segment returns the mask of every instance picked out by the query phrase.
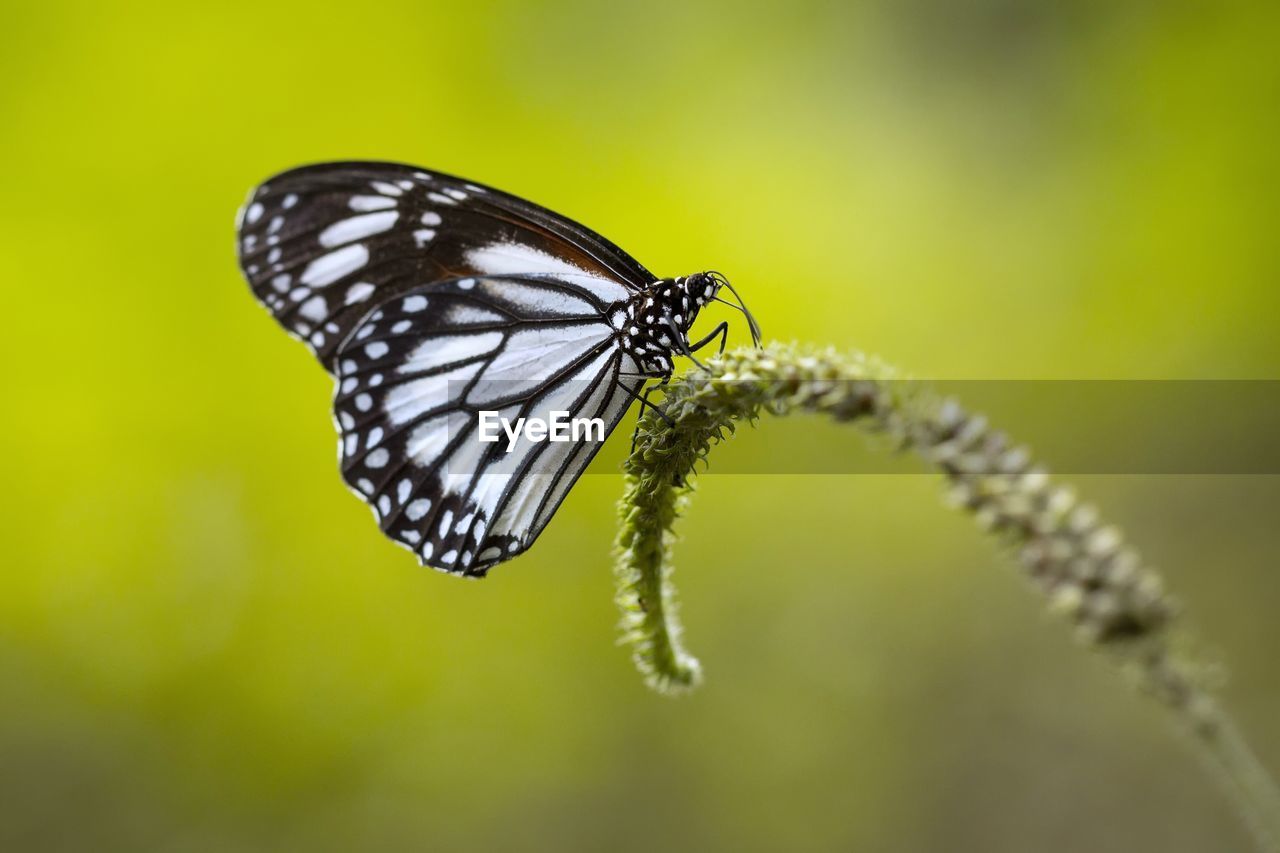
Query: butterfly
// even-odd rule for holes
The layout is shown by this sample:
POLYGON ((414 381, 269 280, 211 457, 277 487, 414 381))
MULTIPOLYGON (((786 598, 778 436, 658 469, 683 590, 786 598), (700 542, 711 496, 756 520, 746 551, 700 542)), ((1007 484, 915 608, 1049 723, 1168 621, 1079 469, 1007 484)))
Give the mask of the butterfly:
POLYGON ((305 344, 335 379, 334 411, 343 479, 371 507, 383 533, 415 553, 423 565, 473 578, 529 549, 633 400, 647 404, 646 382, 669 380, 676 355, 689 356, 718 337, 723 351, 727 322, 694 343, 688 334, 701 308, 715 300, 743 311, 757 345, 760 329, 745 307, 717 296, 730 283, 716 271, 660 280, 603 236, 545 208, 489 187, 403 164, 347 161, 301 167, 272 177, 252 191, 237 219, 238 260, 255 296, 287 332, 305 344), (484 414, 511 422, 555 419, 556 412, 603 424, 599 440, 545 441, 532 434, 481 441, 484 414))

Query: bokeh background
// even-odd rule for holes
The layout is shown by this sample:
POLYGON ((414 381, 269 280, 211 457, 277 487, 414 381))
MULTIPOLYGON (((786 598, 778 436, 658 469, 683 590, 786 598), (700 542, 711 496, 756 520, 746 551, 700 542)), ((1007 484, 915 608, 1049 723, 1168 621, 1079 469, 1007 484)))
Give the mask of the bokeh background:
MULTIPOLYGON (((584 477, 534 551, 476 584, 429 572, 383 538, 337 477, 327 377, 252 301, 233 263, 233 215, 249 187, 272 172, 311 160, 394 158, 492 183, 589 223, 663 275, 714 267, 730 273, 772 336, 869 350, 926 378, 1276 379, 1280 200, 1280 8, 1273 3, 885 0, 863 3, 517 2, 46 2, 0 10, 0 250, 4 280, 0 631, 0 848, 13 851, 558 850, 1194 851, 1239 849, 1248 842, 1228 806, 1159 716, 1053 622, 994 545, 939 502, 937 483, 904 460, 900 474, 852 476, 716 475, 704 477, 677 556, 688 641, 709 675, 700 693, 677 701, 647 693, 616 641, 609 557, 618 475, 584 477)), ((1090 476, 1076 481, 1166 574, 1203 643, 1233 670, 1226 696, 1266 761, 1280 767, 1278 477, 1090 476)), ((1083 413, 1024 440, 1119 441, 1083 413)), ((1215 412, 1190 411, 1184 421, 1148 425, 1211 439, 1215 412)), ((734 452, 767 454, 768 423, 734 452)))

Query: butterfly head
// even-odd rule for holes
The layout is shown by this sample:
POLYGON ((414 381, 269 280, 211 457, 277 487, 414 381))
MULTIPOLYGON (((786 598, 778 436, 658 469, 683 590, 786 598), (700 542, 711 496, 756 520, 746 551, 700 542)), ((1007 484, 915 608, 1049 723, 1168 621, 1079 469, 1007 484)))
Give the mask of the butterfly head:
POLYGON ((701 309, 712 302, 720 302, 740 311, 747 318, 754 345, 760 345, 760 329, 726 278, 718 272, 706 271, 683 277, 655 281, 645 290, 637 293, 628 309, 626 322, 619 332, 622 349, 637 358, 642 368, 653 374, 669 374, 672 368, 671 355, 686 355, 698 363, 693 352, 708 341, 692 344, 689 340, 689 333, 701 309), (732 302, 719 297, 722 288, 729 290, 738 301, 732 302))
POLYGON ((693 303, 690 313, 695 316, 698 309, 711 302, 720 302, 738 310, 744 315, 748 323, 754 346, 760 347, 761 333, 760 327, 727 278, 718 271, 708 271, 690 276, 685 280, 687 290, 693 303), (718 296, 722 288, 728 290, 737 302, 730 302, 718 296))
POLYGON ((701 272, 689 276, 683 280, 683 288, 690 301, 692 310, 698 309, 713 301, 726 280, 719 273, 709 272, 701 272))

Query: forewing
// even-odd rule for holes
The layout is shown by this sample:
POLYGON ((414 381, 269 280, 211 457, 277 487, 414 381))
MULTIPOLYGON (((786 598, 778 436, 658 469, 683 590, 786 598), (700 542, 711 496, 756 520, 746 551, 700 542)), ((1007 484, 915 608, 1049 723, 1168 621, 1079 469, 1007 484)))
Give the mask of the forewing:
POLYGON ((256 296, 289 333, 305 342, 331 372, 338 348, 374 306, 427 284, 471 275, 568 274, 590 283, 588 296, 600 309, 655 278, 626 253, 590 229, 529 202, 488 187, 406 165, 366 162, 311 165, 275 176, 254 190, 239 217, 237 241, 240 264, 256 296))
POLYGON ((480 442, 479 411, 496 411, 513 423, 519 417, 549 420, 552 412, 567 412, 569 418, 600 418, 606 437, 618 423, 641 384, 635 363, 615 343, 621 303, 597 308, 594 278, 582 274, 464 278, 412 289, 378 306, 336 353, 336 408, 343 478, 372 508, 384 533, 414 551, 424 563, 445 571, 475 576, 530 547, 603 441, 536 442, 522 436, 509 451, 507 435, 492 443, 480 442))

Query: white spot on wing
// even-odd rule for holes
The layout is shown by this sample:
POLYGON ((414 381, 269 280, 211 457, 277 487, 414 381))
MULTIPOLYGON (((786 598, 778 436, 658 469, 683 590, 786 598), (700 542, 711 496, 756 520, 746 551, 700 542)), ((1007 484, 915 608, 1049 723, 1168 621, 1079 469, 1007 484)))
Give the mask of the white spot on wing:
POLYGON ((476 385, 467 399, 471 405, 486 406, 499 399, 508 398, 523 390, 535 388, 610 338, 614 331, 608 326, 601 323, 567 327, 549 328, 537 326, 517 330, 511 334, 501 352, 493 358, 482 382, 476 385))
POLYGON ((502 242, 471 249, 466 254, 468 263, 478 271, 492 275, 543 273, 560 274, 569 273, 581 275, 584 270, 561 259, 524 244, 502 242))
POLYGON ((481 284, 481 290, 500 304, 506 304, 518 309, 525 309, 538 314, 567 317, 590 317, 598 314, 598 310, 585 299, 563 291, 524 283, 486 279, 481 284))
POLYGON ((383 402, 383 408, 391 425, 398 425, 413 421, 427 413, 444 406, 460 393, 464 383, 472 378, 480 369, 482 364, 477 362, 440 374, 408 381, 388 389, 383 402))
POLYGON ((397 369, 398 373, 414 373, 434 369, 463 359, 481 356, 489 353, 496 349, 503 339, 503 334, 499 330, 484 333, 434 337, 425 341, 417 346, 397 369))
POLYGON ((564 278, 566 282, 577 286, 589 292, 603 302, 616 302, 628 299, 631 294, 622 284, 614 280, 587 273, 566 275, 564 278))
POLYGON ((462 304, 455 304, 449 308, 446 317, 448 323, 455 325, 471 325, 500 322, 507 319, 502 315, 481 307, 462 304))
POLYGON ((345 304, 350 305, 367 300, 373 294, 376 289, 375 285, 367 282, 358 282, 350 287, 347 291, 345 298, 345 304))
POLYGON ((298 310, 299 314, 304 317, 315 322, 319 322, 323 320, 327 314, 327 304, 325 298, 318 295, 312 297, 301 305, 298 310))
POLYGON ((319 234, 320 245, 331 248, 342 245, 384 232, 393 227, 399 216, 398 211, 386 211, 356 216, 341 220, 329 226, 319 234))
POLYGON ((313 260, 302 274, 301 280, 304 284, 323 287, 328 285, 365 266, 369 259, 368 249, 362 244, 357 243, 332 251, 313 260))
MULTIPOLYGON (((405 512, 406 517, 411 521, 416 522, 425 516, 430 509, 431 505, 431 501, 426 498, 420 498, 413 501, 406 507, 405 512)), ((442 434, 444 429, 441 429, 442 434)))
MULTIPOLYGON (((441 416, 431 419, 416 427, 409 436, 406 446, 406 450, 411 460, 420 467, 429 467, 448 445, 449 437, 446 417, 441 416)), ((418 499, 409 504, 409 518, 415 522, 421 515, 414 517, 413 512, 415 505, 421 508, 423 516, 432 503, 426 499, 418 499)))
POLYGON ((353 211, 364 212, 390 209, 396 207, 397 203, 395 199, 384 196, 373 196, 360 195, 352 197, 347 204, 353 211))

